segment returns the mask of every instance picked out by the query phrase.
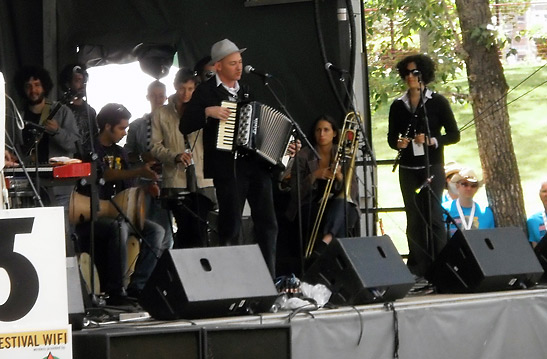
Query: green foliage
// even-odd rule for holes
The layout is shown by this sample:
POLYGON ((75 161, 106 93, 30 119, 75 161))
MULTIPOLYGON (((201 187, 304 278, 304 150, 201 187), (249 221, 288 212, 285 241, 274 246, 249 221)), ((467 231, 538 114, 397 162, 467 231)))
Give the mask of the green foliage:
POLYGON ((365 7, 371 11, 365 11, 365 22, 367 37, 367 45, 371 99, 371 107, 374 112, 386 101, 392 98, 402 91, 404 84, 394 70, 395 64, 404 56, 414 53, 426 52, 438 64, 437 75, 437 90, 447 94, 458 93, 459 89, 450 86, 450 82, 456 75, 460 73, 464 65, 463 60, 458 50, 460 46, 458 41, 459 35, 455 29, 459 29, 456 12, 452 3, 448 4, 443 0, 365 0, 365 7))
POLYGON ((492 25, 488 24, 489 25, 483 25, 479 26, 472 30, 470 34, 470 38, 479 45, 486 47, 489 50, 495 47, 497 43, 496 34, 494 30, 492 25))
MULTIPOLYGON (((427 53, 437 64, 436 90, 459 102, 464 101, 469 97, 462 91, 462 87, 453 86, 452 81, 462 73, 465 67, 464 62, 465 53, 462 49, 459 21, 454 0, 364 0, 365 10, 365 19, 371 100, 371 108, 374 112, 388 99, 392 98, 402 91, 404 85, 393 70, 398 60, 411 53, 427 53)), ((484 24, 474 29, 470 35, 476 43, 489 49, 495 49, 495 45, 504 50, 505 56, 514 55, 518 52, 511 44, 520 41, 521 37, 529 34, 501 30, 508 28, 517 28, 518 16, 525 13, 527 6, 521 6, 510 12, 501 12, 497 6, 493 11, 493 24, 484 24)), ((511 3, 509 0, 497 0, 497 4, 511 3)))

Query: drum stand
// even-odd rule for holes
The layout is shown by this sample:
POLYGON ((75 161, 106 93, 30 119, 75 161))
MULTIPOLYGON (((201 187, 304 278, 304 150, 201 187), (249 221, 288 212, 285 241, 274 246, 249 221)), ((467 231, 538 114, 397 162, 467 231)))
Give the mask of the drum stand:
POLYGON ((121 208, 114 200, 115 199, 111 198, 109 200, 110 202, 116 209, 119 215, 118 217, 121 217, 129 226, 132 230, 132 234, 133 232, 137 237, 141 239, 143 244, 153 253, 157 260, 160 256, 156 253, 155 253, 154 249, 142 234, 141 232, 127 216, 121 208))

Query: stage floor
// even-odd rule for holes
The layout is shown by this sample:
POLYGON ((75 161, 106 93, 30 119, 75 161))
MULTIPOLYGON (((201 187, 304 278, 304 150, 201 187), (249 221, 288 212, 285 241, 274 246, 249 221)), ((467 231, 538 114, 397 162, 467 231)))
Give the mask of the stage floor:
POLYGON ((394 358, 396 351, 400 358, 426 359, 453 358, 478 359, 547 358, 547 342, 544 338, 547 328, 547 289, 535 289, 475 294, 434 294, 423 296, 409 296, 390 305, 378 304, 307 311, 305 307, 297 312, 282 312, 250 316, 192 320, 159 321, 147 318, 130 321, 115 321, 101 324, 95 329, 87 328, 73 333, 74 359, 101 358, 244 358, 280 358, 371 359, 394 358))

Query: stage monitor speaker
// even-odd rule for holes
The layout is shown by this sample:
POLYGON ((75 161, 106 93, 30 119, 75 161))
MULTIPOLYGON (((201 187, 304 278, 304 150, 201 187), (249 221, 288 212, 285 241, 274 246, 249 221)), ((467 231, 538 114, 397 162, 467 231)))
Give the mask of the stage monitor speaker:
POLYGON ((161 328, 150 328, 142 327, 122 327, 80 331, 73 334, 73 357, 80 359, 116 359, 120 358, 143 359, 168 359, 172 358, 183 359, 202 359, 202 336, 200 328, 195 327, 161 328))
POLYGON ((534 248, 534 251, 541 265, 545 272, 541 279, 542 283, 547 281, 547 233, 537 244, 534 248))
POLYGON ((535 285, 543 273, 542 268, 522 230, 515 227, 460 231, 456 231, 445 247, 438 256, 433 265, 429 278, 439 292, 446 293, 484 292, 524 288, 535 285))
POLYGON ((203 318, 257 313, 269 311, 277 296, 277 291, 258 245, 238 246, 166 250, 158 262, 139 299, 139 303, 156 319, 203 318))
POLYGON ((414 278, 404 263, 389 236, 381 236, 358 238, 336 238, 329 244, 325 250, 306 272, 303 278, 305 282, 312 284, 320 283, 326 285, 332 292, 330 302, 339 305, 352 305, 391 301, 404 297, 413 286, 415 282, 414 278))
POLYGON ((233 326, 206 328, 203 329, 203 351, 205 354, 204 358, 212 358, 265 359, 291 359, 291 330, 290 325, 268 325, 246 326, 233 326))

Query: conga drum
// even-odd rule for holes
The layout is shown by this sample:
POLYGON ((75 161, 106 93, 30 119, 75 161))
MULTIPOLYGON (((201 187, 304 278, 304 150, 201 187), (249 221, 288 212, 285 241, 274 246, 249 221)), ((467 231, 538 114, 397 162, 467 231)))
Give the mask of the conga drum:
MULTIPOLYGON (((120 209, 136 228, 140 230, 144 229, 144 223, 146 218, 145 193, 143 189, 138 187, 133 187, 122 191, 115 196, 113 200, 120 209)), ((69 220, 71 224, 76 224, 86 222, 90 220, 90 198, 73 190, 70 198, 69 213, 69 220)), ((117 209, 110 201, 104 200, 99 200, 99 210, 97 214, 97 218, 102 217, 116 218, 120 214, 117 209)))

